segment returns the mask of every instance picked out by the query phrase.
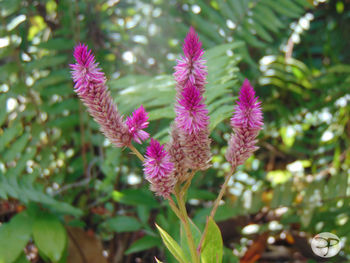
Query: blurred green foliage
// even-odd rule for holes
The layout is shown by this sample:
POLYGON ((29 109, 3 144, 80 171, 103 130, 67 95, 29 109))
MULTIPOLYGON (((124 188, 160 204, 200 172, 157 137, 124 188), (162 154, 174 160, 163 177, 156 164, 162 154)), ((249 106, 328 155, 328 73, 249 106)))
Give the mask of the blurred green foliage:
MULTIPOLYGON (((113 148, 99 132, 98 128, 74 94, 68 66, 72 61, 72 49, 77 42, 85 42, 93 49, 102 68, 109 78, 108 84, 121 112, 126 115, 142 103, 150 114, 151 123, 148 131, 163 142, 167 141, 168 127, 173 118, 174 82, 171 76, 175 62, 181 51, 181 42, 191 24, 197 30, 204 45, 209 73, 206 98, 211 118, 213 165, 209 171, 197 174, 188 194, 190 215, 201 230, 209 209, 229 168, 224 156, 230 131, 229 120, 240 84, 246 76, 252 81, 263 104, 265 127, 259 139, 260 150, 237 171, 216 217, 224 239, 224 262, 248 262, 252 248, 259 246, 263 249, 255 254, 267 262, 283 258, 319 262, 307 243, 309 238, 320 232, 334 232, 346 243, 334 262, 349 261, 350 255, 349 245, 350 231, 349 217, 350 125, 350 56, 349 45, 350 1, 266 0, 151 0, 91 0, 87 1, 59 0, 1 0, 0 5, 0 198, 0 262, 72 262, 72 254, 79 254, 81 262, 103 252, 109 262, 151 262, 155 256, 167 262, 176 262, 163 247, 154 223, 160 225, 177 240, 181 239, 176 218, 167 205, 153 196, 142 176, 141 163, 126 150, 113 148), (71 247, 77 227, 102 240, 91 253, 71 247)), ((86 247, 84 238, 74 245, 86 247)), ((144 153, 145 144, 138 149, 144 153)))

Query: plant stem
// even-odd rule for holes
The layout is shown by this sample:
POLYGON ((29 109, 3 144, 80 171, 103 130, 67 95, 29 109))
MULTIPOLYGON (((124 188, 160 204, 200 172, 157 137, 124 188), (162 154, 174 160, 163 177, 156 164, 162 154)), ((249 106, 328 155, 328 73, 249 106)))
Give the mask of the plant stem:
POLYGON ((198 255, 197 255, 195 243, 192 234, 190 227, 190 223, 189 223, 187 211, 183 200, 183 196, 181 196, 179 189, 179 185, 177 185, 175 189, 175 195, 179 206, 180 212, 183 218, 183 223, 186 234, 187 240, 189 246, 190 254, 191 252, 192 263, 200 263, 198 255))
POLYGON ((179 219, 183 222, 184 220, 180 211, 171 197, 168 198, 168 199, 170 206, 179 219))
POLYGON ((187 179, 185 184, 182 188, 180 192, 180 195, 183 197, 190 186, 191 184, 191 182, 194 176, 196 171, 192 171, 188 177, 188 179, 187 179))
POLYGON ((214 219, 214 217, 220 202, 225 192, 228 185, 229 180, 231 177, 235 169, 236 168, 233 168, 230 173, 230 174, 226 176, 224 184, 221 187, 221 189, 213 205, 213 207, 209 216, 207 219, 206 224, 197 249, 197 254, 200 255, 203 243, 208 230, 208 227, 210 218, 213 219, 214 219))
POLYGON ((143 163, 144 159, 144 158, 140 152, 130 143, 130 145, 128 145, 129 148, 143 163))

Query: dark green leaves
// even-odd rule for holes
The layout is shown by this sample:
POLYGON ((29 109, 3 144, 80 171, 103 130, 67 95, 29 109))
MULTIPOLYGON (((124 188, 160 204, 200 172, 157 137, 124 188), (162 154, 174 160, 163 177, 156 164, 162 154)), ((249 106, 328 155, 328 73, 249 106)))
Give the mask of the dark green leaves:
POLYGON ((127 255, 138 252, 150 249, 150 248, 157 247, 161 245, 161 241, 158 237, 150 236, 145 236, 137 240, 130 246, 128 250, 125 251, 126 256, 127 255))
POLYGON ((12 263, 19 257, 30 238, 32 230, 32 218, 30 218, 26 212, 22 212, 11 219, 11 221, 0 226, 0 262, 8 263, 12 263))
POLYGON ((124 232, 129 232, 136 231, 140 229, 141 229, 141 225, 138 221, 138 220, 133 217, 125 216, 118 216, 114 218, 112 218, 110 219, 105 222, 106 226, 109 230, 114 231, 119 233, 124 232))
POLYGON ((53 262, 58 262, 61 258, 67 242, 66 231, 62 224, 54 215, 41 211, 31 206, 29 209, 16 215, 7 223, 0 226, 0 262, 9 263, 15 262, 18 263, 28 262, 23 254, 23 250, 32 237, 35 244, 42 254, 48 258, 53 262))

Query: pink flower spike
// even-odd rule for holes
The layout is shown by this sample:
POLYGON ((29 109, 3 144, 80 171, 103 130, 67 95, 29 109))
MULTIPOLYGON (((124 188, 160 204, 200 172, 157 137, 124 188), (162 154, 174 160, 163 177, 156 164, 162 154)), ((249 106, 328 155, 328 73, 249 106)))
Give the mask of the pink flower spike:
POLYGON ((206 79, 207 73, 207 68, 205 65, 205 61, 203 58, 204 51, 202 48, 202 44, 199 40, 198 36, 193 28, 191 27, 184 41, 183 48, 184 56, 181 57, 181 59, 177 60, 177 64, 175 68, 174 78, 177 83, 176 88, 179 93, 190 83, 198 88, 201 94, 203 94, 205 90, 206 79))
POLYGON ((231 126, 235 128, 246 128, 260 130, 263 124, 262 119, 261 102, 257 101, 259 97, 255 97, 255 92, 249 81, 250 80, 245 79, 240 91, 239 97, 237 102, 237 106, 235 107, 235 111, 231 120, 231 126))
POLYGON ((183 90, 181 94, 181 98, 178 99, 178 103, 175 107, 176 117, 175 121, 178 128, 183 130, 187 133, 191 134, 207 128, 209 124, 209 120, 208 111, 205 104, 204 105, 204 100, 198 89, 194 85, 190 85, 183 90))
POLYGON ((187 58, 196 60, 197 59, 201 57, 204 53, 203 49, 202 48, 202 44, 199 40, 198 34, 197 34, 192 26, 191 26, 188 33, 185 38, 184 40, 183 49, 184 54, 187 58))
POLYGON ((246 78, 241 88, 240 93, 231 122, 231 126, 233 127, 234 134, 231 134, 227 151, 225 156, 228 162, 230 162, 233 167, 244 164, 244 163, 258 148, 256 145, 257 141, 256 138, 263 125, 263 118, 261 108, 261 104, 255 96, 255 92, 249 81, 246 78))
POLYGON ((88 50, 87 46, 83 44, 80 44, 75 47, 74 56, 76 60, 75 64, 70 65, 72 77, 75 83, 74 90, 87 108, 90 114, 99 125, 102 132, 115 147, 124 147, 129 145, 131 141, 131 136, 129 133, 128 127, 123 120, 123 118, 118 111, 116 106, 105 84, 106 80, 104 73, 99 69, 91 50, 88 50))
POLYGON ((159 142, 151 137, 150 145, 147 147, 145 159, 143 164, 144 168, 145 177, 151 184, 151 190, 155 192, 158 195, 168 198, 173 190, 176 183, 176 179, 174 175, 174 165, 171 160, 169 153, 164 150, 164 146, 161 146, 159 142))
POLYGON ((133 140, 140 144, 149 138, 149 134, 143 130, 147 128, 149 123, 147 120, 149 119, 148 114, 145 110, 143 106, 142 105, 132 113, 132 116, 128 117, 127 116, 126 124, 127 124, 129 128, 129 132, 132 136, 133 140))
POLYGON ((106 80, 104 73, 98 67, 98 63, 95 62, 95 57, 85 44, 80 44, 74 48, 74 56, 77 62, 76 64, 71 64, 70 66, 72 70, 72 77, 75 83, 74 87, 76 92, 81 93, 86 92, 91 84, 95 85, 100 84, 105 84, 106 80))

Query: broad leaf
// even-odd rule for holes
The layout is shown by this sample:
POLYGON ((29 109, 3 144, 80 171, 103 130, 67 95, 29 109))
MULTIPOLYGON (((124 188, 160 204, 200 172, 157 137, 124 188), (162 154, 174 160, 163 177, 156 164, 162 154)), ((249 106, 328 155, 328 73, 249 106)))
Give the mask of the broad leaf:
POLYGON ((33 235, 34 241, 39 250, 53 262, 58 262, 62 255, 67 242, 66 231, 61 223, 54 215, 47 213, 42 212, 37 215, 33 224, 33 235))
POLYGON ((208 231, 205 238, 202 249, 201 257, 202 263, 220 263, 222 262, 223 252, 223 242, 220 230, 212 218, 209 219, 208 231))
POLYGON ((124 232, 132 232, 141 229, 141 225, 137 219, 133 217, 127 216, 117 216, 117 217, 107 220, 105 223, 108 229, 119 233, 124 232))
POLYGON ((15 261, 23 251, 24 248, 29 241, 32 229, 32 221, 27 212, 23 212, 18 214, 12 218, 10 222, 3 224, 0 228, 0 262, 11 263, 15 261))

